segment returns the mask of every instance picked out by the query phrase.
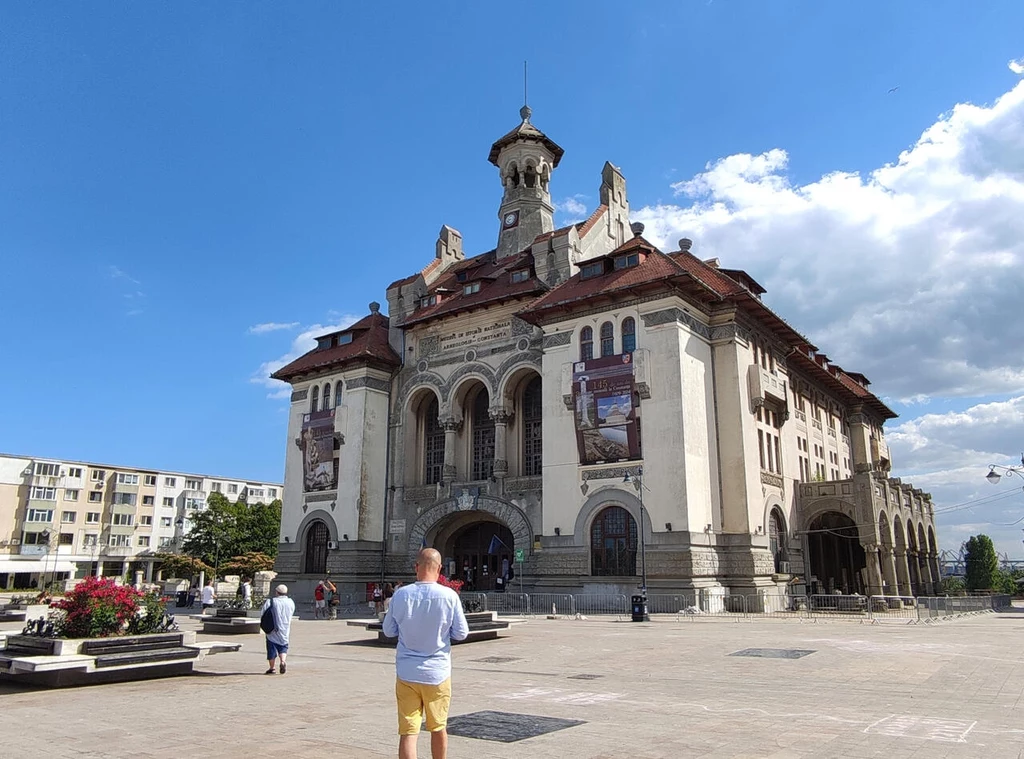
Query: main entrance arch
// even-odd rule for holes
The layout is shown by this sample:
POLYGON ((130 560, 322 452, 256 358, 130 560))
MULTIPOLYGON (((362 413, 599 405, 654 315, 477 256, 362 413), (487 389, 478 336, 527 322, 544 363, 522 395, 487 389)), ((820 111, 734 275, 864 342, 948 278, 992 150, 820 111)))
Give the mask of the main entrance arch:
POLYGON ((837 590, 844 594, 865 593, 864 571, 867 565, 866 554, 860 543, 858 527, 850 517, 837 511, 828 511, 817 516, 810 523, 807 536, 810 556, 810 576, 816 579, 812 586, 812 593, 833 593, 837 590))

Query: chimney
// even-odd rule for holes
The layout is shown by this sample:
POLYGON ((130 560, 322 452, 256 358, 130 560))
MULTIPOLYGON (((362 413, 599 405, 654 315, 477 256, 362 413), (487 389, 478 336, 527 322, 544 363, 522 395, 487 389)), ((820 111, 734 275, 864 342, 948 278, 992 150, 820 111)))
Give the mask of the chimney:
POLYGON ((689 252, 692 246, 692 240, 684 237, 679 239, 678 243, 680 251, 685 252, 689 252))
POLYGON ((638 222, 634 222, 630 224, 630 228, 635 238, 636 237, 640 237, 643 233, 646 226, 642 223, 638 222))

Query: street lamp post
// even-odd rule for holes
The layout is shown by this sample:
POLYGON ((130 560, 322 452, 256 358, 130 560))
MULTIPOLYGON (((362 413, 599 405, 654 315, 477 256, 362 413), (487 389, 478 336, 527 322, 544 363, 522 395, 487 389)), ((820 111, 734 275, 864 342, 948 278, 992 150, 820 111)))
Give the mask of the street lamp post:
POLYGON ((1009 467, 991 464, 989 466, 990 470, 986 477, 987 481, 994 485, 999 483, 1004 475, 1013 474, 1024 479, 1024 452, 1021 455, 1021 465, 1009 467))
POLYGON ((646 606, 647 602, 647 578, 644 521, 643 488, 643 467, 639 466, 635 475, 631 475, 628 470, 623 479, 624 484, 633 482, 639 494, 639 532, 641 555, 641 594, 643 598, 643 620, 649 620, 646 606))
POLYGON ((44 561, 44 566, 42 576, 42 586, 41 590, 46 591, 47 583, 46 579, 48 570, 51 532, 48 530, 44 530, 38 534, 44 541, 45 546, 44 561))

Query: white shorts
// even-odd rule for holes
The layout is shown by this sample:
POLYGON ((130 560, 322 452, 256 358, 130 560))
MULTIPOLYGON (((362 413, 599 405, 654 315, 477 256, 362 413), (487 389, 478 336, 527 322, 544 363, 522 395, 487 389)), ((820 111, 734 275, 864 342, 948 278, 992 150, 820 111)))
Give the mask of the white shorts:
POLYGON ((318 608, 325 608, 326 604, 326 600, 315 600, 315 607, 318 608))

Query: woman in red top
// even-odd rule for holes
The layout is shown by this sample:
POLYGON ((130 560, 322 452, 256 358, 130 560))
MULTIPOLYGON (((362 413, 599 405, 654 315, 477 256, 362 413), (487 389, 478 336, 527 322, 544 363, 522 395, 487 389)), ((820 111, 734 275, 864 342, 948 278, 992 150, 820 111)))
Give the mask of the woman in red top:
POLYGON ((321 614, 326 620, 327 616, 324 585, 322 581, 317 584, 314 592, 315 604, 314 615, 316 619, 321 618, 321 614))

